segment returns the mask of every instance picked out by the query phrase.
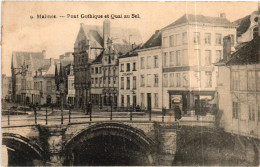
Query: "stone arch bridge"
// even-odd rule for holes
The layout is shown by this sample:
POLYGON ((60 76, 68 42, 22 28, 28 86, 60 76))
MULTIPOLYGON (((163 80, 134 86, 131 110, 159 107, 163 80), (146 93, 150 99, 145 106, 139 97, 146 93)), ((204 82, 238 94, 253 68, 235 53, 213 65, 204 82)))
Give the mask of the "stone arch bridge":
POLYGON ((259 148, 252 147, 251 151, 244 152, 243 154, 235 154, 234 150, 238 148, 239 143, 243 139, 237 141, 236 137, 226 133, 212 126, 188 126, 171 123, 153 122, 149 121, 145 122, 121 122, 110 121, 106 122, 72 123, 74 124, 46 126, 42 125, 17 126, 2 127, 2 144, 7 146, 8 154, 8 165, 17 165, 28 166, 41 165, 56 166, 71 165, 75 166, 92 165, 188 165, 212 165, 221 164, 223 161, 225 165, 235 165, 245 160, 251 165, 259 163, 259 154, 257 155, 259 148), (233 158, 232 164, 226 158, 233 158), (254 157, 248 160, 247 157, 254 157), (212 150, 215 155, 211 155, 212 150), (227 154, 223 158, 223 153, 227 154), (208 154, 202 155, 203 152, 208 154))

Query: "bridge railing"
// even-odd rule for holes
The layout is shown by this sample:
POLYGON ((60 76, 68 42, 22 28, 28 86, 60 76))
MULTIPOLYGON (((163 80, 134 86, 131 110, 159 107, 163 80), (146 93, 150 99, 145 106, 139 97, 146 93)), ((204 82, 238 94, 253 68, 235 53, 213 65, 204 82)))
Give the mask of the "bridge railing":
POLYGON ((96 111, 98 110, 92 111, 91 107, 81 110, 76 110, 71 107, 64 109, 55 109, 52 107, 46 106, 42 106, 44 107, 38 108, 34 107, 31 111, 16 111, 10 108, 7 112, 5 111, 3 115, 2 122, 2 126, 31 125, 35 124, 48 125, 69 123, 82 122, 86 122, 109 121, 146 121, 169 122, 169 121, 176 122, 176 117, 174 111, 167 109, 164 107, 156 112, 151 110, 143 109, 131 106, 129 107, 124 107, 110 108, 110 110, 96 111))

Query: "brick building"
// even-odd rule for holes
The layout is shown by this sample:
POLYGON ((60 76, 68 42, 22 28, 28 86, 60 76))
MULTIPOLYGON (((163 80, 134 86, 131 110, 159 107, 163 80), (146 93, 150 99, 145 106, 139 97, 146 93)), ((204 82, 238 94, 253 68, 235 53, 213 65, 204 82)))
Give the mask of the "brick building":
POLYGON ((118 75, 117 69, 118 67, 118 56, 124 54, 132 48, 129 44, 130 41, 137 44, 142 42, 139 31, 132 29, 127 29, 110 27, 110 21, 106 19, 103 23, 103 27, 99 26, 93 26, 81 24, 81 25, 76 41, 74 45, 74 60, 75 90, 76 97, 75 98, 77 107, 85 110, 87 102, 91 100, 91 97, 95 98, 91 101, 96 104, 107 105, 117 101, 118 75), (97 73, 95 71, 97 68, 97 73))

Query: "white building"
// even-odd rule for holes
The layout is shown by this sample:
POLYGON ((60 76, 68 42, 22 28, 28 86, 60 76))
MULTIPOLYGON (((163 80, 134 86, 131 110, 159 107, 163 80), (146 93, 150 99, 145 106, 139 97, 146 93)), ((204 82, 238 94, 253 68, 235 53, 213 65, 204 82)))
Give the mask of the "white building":
POLYGON ((156 31, 154 35, 137 51, 138 53, 138 58, 139 66, 138 64, 139 76, 139 83, 138 97, 141 108, 145 108, 149 110, 157 111, 161 111, 162 109, 162 60, 161 39, 161 31, 156 31))
POLYGON ((203 104, 205 100, 213 100, 216 89, 217 68, 212 64, 223 58, 223 52, 222 48, 223 44, 223 38, 228 35, 231 37, 231 43, 233 47, 236 43, 236 27, 225 18, 225 14, 221 14, 220 17, 209 17, 207 16, 186 14, 173 23, 162 29, 162 51, 163 57, 162 61, 163 83, 163 90, 162 94, 163 100, 163 107, 172 108, 175 103, 180 105, 180 106, 184 112, 195 109, 198 110, 203 104))
POLYGON ((76 104, 75 103, 75 93, 74 80, 74 76, 73 65, 70 65, 70 69, 68 77, 68 89, 67 100, 67 104, 72 105, 76 104))
POLYGON ((121 107, 127 107, 140 105, 138 100, 137 98, 139 87, 138 83, 139 79, 138 70, 138 56, 137 51, 133 50, 124 55, 119 57, 119 91, 118 106, 121 107))

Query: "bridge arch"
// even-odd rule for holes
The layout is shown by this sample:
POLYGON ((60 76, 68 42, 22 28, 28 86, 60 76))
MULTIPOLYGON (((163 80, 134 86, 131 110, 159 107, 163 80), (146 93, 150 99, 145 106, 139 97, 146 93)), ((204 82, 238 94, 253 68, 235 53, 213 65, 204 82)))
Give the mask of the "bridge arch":
POLYGON ((2 145, 5 145, 7 149, 8 157, 8 166, 35 166, 44 165, 45 157, 46 157, 44 152, 39 146, 35 144, 29 139, 17 134, 9 133, 3 133, 2 136, 2 145))
POLYGON ((91 126, 81 131, 75 135, 68 141, 66 143, 64 147, 65 158, 64 165, 129 165, 152 165, 155 163, 154 158, 155 143, 141 130, 122 123, 107 122, 109 123, 98 123, 91 126), (85 162, 82 162, 82 158, 86 160, 85 162))
POLYGON ((224 132, 222 129, 201 127, 192 127, 188 128, 182 128, 182 131, 178 133, 177 148, 174 160, 172 165, 195 166, 225 166, 234 166, 243 164, 244 165, 254 165, 244 161, 246 160, 236 155, 238 151, 236 148, 236 140, 232 134, 224 132))

